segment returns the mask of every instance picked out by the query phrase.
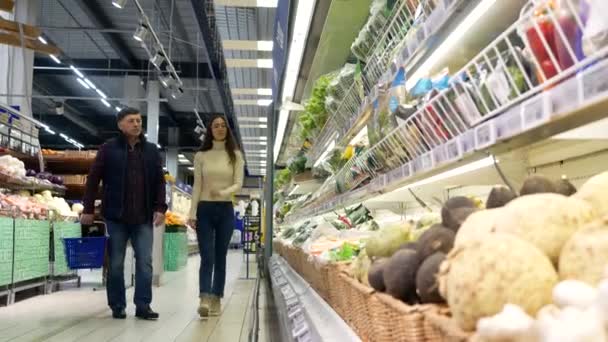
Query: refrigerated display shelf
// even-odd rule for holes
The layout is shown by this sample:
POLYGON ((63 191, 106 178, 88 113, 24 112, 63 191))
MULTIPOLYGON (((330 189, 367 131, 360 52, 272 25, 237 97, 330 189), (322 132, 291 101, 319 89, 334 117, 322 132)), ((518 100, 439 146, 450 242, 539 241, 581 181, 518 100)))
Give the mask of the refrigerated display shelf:
POLYGON ((300 275, 296 273, 284 259, 275 255, 269 260, 269 268, 273 291, 281 325, 282 341, 360 341, 360 339, 342 319, 314 290, 300 275))

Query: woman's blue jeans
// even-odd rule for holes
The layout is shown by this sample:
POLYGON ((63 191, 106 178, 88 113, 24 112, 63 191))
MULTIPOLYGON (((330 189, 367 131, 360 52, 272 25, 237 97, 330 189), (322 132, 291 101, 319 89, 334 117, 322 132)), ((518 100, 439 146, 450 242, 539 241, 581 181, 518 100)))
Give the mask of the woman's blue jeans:
POLYGON ((199 272, 199 293, 201 296, 211 294, 219 297, 223 297, 226 278, 226 262, 228 249, 235 225, 234 220, 234 211, 232 202, 208 202, 202 201, 198 203, 197 214, 197 235, 201 262, 199 272))

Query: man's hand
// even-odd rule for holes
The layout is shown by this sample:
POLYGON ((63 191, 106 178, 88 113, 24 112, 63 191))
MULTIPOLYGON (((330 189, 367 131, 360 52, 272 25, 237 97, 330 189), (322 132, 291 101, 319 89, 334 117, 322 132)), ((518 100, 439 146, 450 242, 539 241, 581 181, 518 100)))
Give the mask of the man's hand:
POLYGON ((80 223, 83 225, 92 225, 94 222, 94 214, 81 214, 80 219, 80 223))
POLYGON ((192 229, 196 230, 197 228, 197 220, 195 219, 189 219, 187 223, 188 223, 188 226, 192 229))
POLYGON ((154 214, 153 223, 155 227, 161 226, 165 221, 165 214, 161 212, 155 212, 154 214))

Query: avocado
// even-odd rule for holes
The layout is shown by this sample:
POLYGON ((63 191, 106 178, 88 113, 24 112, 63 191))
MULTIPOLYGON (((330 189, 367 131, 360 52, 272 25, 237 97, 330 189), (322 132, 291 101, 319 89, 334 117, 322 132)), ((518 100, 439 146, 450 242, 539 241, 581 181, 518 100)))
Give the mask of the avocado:
POLYGON ((546 177, 541 175, 532 175, 527 177, 520 191, 520 196, 528 195, 532 194, 541 193, 557 193, 557 189, 555 183, 546 177))
POLYGON ((383 276, 384 269, 389 259, 380 259, 373 263, 369 270, 368 275, 368 281, 372 288, 380 292, 384 292, 386 289, 383 276))
POLYGON ((500 185, 492 188, 492 189, 487 199, 486 204, 486 209, 490 209, 503 207, 512 200, 518 197, 509 188, 505 186, 500 185))
POLYGON ((433 226, 423 233, 418 240, 418 252, 421 259, 424 260, 428 257, 438 252, 448 253, 453 248, 455 237, 455 232, 443 226, 433 226))
POLYGON ((466 217, 474 211, 468 210, 458 210, 461 209, 473 209, 477 208, 475 202, 471 199, 467 197, 462 196, 458 196, 448 199, 443 205, 441 213, 443 226, 457 231, 460 226, 466 217))
POLYGON ((421 259, 416 251, 408 249, 398 251, 389 259, 384 267, 383 276, 384 283, 386 287, 386 292, 392 296, 405 302, 410 303, 414 302, 416 298, 416 274, 421 262, 421 259))
POLYGON ((565 196, 570 196, 576 193, 577 191, 576 187, 568 180, 566 179, 561 179, 554 183, 555 184, 557 192, 557 193, 561 194, 565 196))
POLYGON ((427 258, 419 268, 416 277, 416 281, 417 293, 422 303, 442 303, 446 301, 441 296, 439 292, 439 286, 437 276, 441 263, 446 259, 446 254, 441 252, 437 252, 427 258))

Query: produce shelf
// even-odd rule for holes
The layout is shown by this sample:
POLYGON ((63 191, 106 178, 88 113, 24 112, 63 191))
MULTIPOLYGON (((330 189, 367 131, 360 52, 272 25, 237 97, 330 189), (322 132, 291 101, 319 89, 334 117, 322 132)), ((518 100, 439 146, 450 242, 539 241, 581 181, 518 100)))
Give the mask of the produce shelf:
POLYGON ((282 337, 281 341, 362 341, 342 319, 311 287, 300 275, 296 273, 284 259, 278 256, 272 256, 269 262, 270 275, 272 283, 272 287, 279 315, 282 337))
MULTIPOLYGON (((350 160, 332 180, 339 185, 340 194, 332 193, 332 188, 322 187, 313 197, 313 202, 290 218, 289 222, 364 200, 445 171, 492 154, 496 155, 531 144, 605 118, 608 106, 607 86, 604 81, 608 74, 607 47, 597 49, 590 55, 584 58, 575 57, 568 67, 555 66, 556 72, 549 77, 539 79, 535 83, 531 81, 516 48, 517 34, 531 19, 533 12, 528 6, 521 18, 501 34, 455 75, 474 81, 480 70, 506 70, 505 60, 510 59, 514 63, 506 74, 503 92, 488 87, 483 92, 475 82, 454 81, 447 89, 440 92, 368 150, 350 160), (511 74, 517 71, 522 76, 521 83, 516 84, 511 74), (368 180, 368 185, 360 186, 368 180)), ((533 55, 534 65, 541 65, 533 55)))
POLYGON ((47 169, 55 174, 88 174, 93 163, 95 159, 90 157, 76 158, 68 158, 61 156, 45 156, 44 161, 47 169))

